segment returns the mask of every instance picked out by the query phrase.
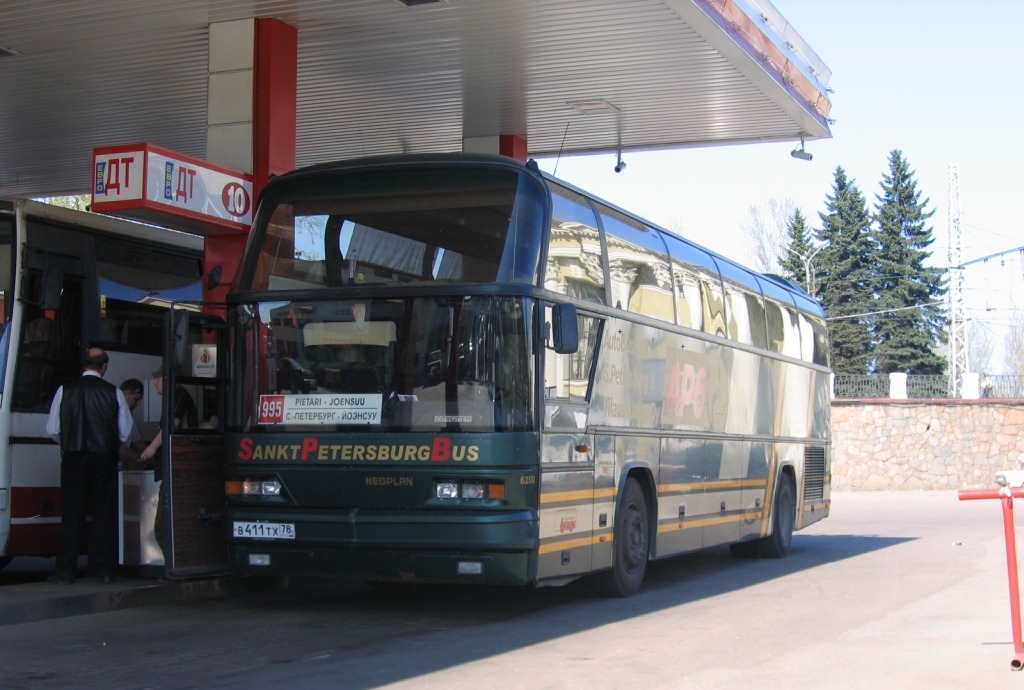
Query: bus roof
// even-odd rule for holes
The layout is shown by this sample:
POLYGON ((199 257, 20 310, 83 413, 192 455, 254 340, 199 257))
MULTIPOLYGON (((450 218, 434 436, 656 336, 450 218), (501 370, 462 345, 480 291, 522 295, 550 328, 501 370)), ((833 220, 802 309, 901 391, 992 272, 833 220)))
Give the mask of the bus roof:
POLYGON ((515 169, 537 176, 546 182, 563 186, 595 202, 602 204, 639 222, 711 256, 720 265, 724 264, 732 268, 727 272, 732 276, 741 275, 744 287, 763 294, 763 281, 769 281, 790 296, 791 303, 801 310, 823 316, 823 311, 815 299, 794 283, 769 274, 762 274, 680 235, 641 217, 621 207, 539 169, 535 161, 521 162, 509 157, 489 154, 459 153, 437 153, 433 154, 411 154, 379 156, 336 161, 309 166, 286 173, 271 180, 264 190, 264 197, 272 197, 279 188, 289 186, 309 176, 319 176, 325 173, 338 173, 365 168, 382 168, 416 167, 436 165, 469 165, 515 169))
POLYGON ((80 226, 112 236, 138 241, 144 239, 180 249, 201 254, 204 248, 203 237, 173 229, 138 222, 107 215, 71 209, 30 199, 0 199, 0 212, 15 212, 19 210, 29 216, 45 219, 55 223, 72 226, 80 226))

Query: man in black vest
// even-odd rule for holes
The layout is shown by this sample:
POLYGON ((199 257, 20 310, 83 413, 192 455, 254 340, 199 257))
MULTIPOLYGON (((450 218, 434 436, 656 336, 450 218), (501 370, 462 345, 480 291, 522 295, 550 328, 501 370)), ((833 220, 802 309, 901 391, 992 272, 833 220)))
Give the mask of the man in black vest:
POLYGON ((48 433, 59 441, 61 452, 62 521, 60 529, 55 574, 56 582, 68 584, 74 581, 75 568, 86 523, 87 510, 91 508, 92 520, 88 549, 88 571, 100 577, 102 583, 114 582, 118 558, 117 466, 120 446, 129 442, 132 419, 129 405, 120 389, 102 378, 107 369, 108 356, 101 348, 90 348, 85 359, 83 376, 59 388, 52 403, 46 428, 48 433))

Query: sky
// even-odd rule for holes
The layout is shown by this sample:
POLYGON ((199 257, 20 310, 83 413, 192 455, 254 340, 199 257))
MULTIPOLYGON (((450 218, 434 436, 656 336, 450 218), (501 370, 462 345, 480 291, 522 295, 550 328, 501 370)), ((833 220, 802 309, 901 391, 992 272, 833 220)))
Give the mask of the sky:
MULTIPOLYGON (((628 168, 616 175, 614 154, 565 158, 539 160, 543 170, 744 264, 753 265, 741 228, 749 217, 749 207, 791 198, 815 229, 840 165, 857 185, 873 213, 892 149, 900 149, 916 177, 920 194, 928 202, 934 239, 930 265, 948 266, 950 164, 958 166, 962 257, 964 262, 1024 246, 1020 207, 1024 180, 1024 123, 1024 92, 1014 71, 1024 65, 1024 0, 774 0, 773 4, 831 70, 832 138, 806 142, 813 161, 792 159, 793 143, 768 143, 655 152, 622 153, 628 168)), ((1021 254, 1015 252, 999 259, 973 264, 965 270, 965 300, 970 318, 997 340, 1003 339, 1011 308, 1024 306, 1021 254)), ((988 362, 988 370, 999 370, 998 362, 988 362)))

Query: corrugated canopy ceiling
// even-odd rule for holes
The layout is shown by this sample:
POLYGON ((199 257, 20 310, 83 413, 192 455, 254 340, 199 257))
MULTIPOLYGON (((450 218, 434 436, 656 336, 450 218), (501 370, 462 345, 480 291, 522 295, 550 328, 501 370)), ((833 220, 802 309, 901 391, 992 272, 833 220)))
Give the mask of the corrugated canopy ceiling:
POLYGON ((0 5, 0 196, 24 196, 87 192, 93 147, 145 141, 205 159, 209 24, 255 17, 273 17, 298 28, 297 165, 375 154, 459 151, 464 137, 512 134, 526 138, 530 155, 685 147, 747 142, 829 137, 827 69, 765 0, 451 0, 408 6, 398 0, 5 0, 0 5))

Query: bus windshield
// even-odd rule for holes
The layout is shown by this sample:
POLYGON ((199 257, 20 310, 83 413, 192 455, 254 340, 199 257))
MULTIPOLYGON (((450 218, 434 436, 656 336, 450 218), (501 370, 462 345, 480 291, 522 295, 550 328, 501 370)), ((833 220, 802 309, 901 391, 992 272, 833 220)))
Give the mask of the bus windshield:
POLYGON ((250 335, 243 349, 251 375, 242 407, 247 415, 241 422, 247 432, 257 426, 269 431, 326 430, 379 431, 521 431, 534 429, 534 368, 530 349, 531 302, 522 298, 476 296, 326 301, 273 301, 242 308, 242 331, 250 335))
POLYGON ((255 225, 251 241, 260 245, 235 290, 303 290, 351 285, 398 285, 414 283, 501 283, 537 284, 541 239, 537 229, 543 222, 545 191, 521 171, 486 167, 457 169, 438 176, 436 169, 402 168, 353 172, 342 169, 280 190, 267 200, 255 225))

